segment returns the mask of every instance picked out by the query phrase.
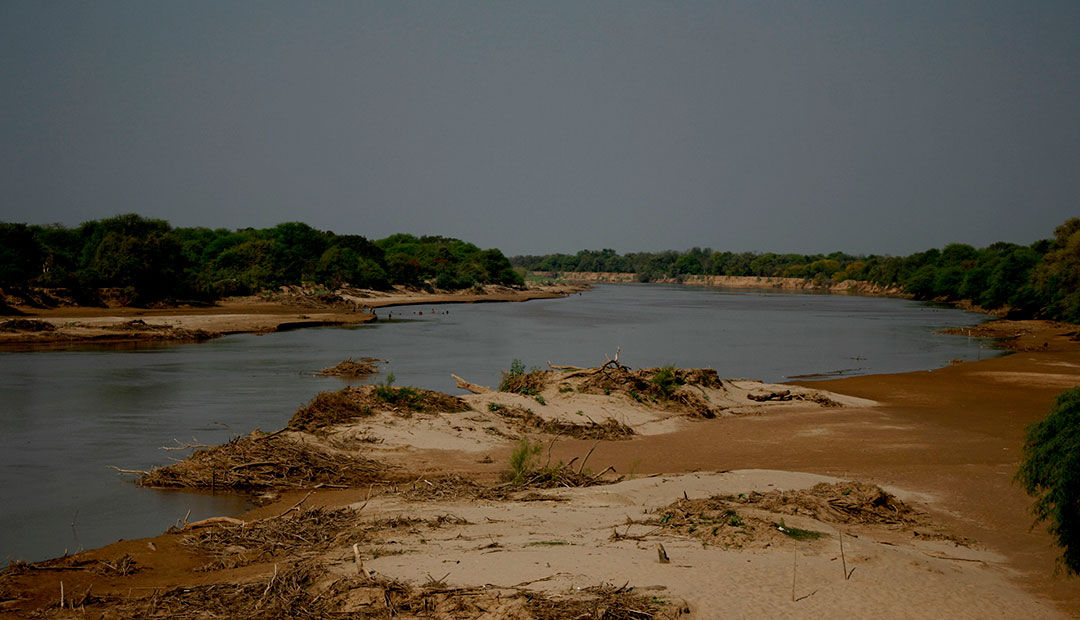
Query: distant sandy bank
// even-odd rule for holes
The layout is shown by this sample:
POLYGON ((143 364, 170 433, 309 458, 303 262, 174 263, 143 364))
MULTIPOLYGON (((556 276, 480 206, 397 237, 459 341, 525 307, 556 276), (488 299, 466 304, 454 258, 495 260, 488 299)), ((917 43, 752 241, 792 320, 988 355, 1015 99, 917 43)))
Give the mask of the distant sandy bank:
MULTIPOLYGON (((735 289, 766 289, 812 291, 855 294, 873 296, 906 297, 900 288, 894 287, 884 287, 866 282, 847 280, 838 283, 822 284, 810 279, 778 277, 686 275, 679 279, 665 278, 649 280, 653 283, 679 284, 735 289)), ((556 278, 570 282, 595 283, 630 283, 637 282, 637 274, 613 272, 534 272, 535 276, 556 278)))
POLYGON ((427 292, 399 287, 391 291, 344 289, 328 294, 315 294, 294 286, 272 295, 228 299, 209 306, 187 306, 153 309, 126 307, 88 307, 68 306, 53 308, 13 306, 21 315, 0 318, 0 346, 32 349, 77 344, 112 344, 166 342, 194 342, 231 334, 246 333, 260 334, 305 327, 360 324, 387 318, 392 311, 380 312, 376 309, 406 305, 460 303, 509 302, 556 298, 587 289, 587 285, 580 283, 559 285, 531 285, 523 289, 492 286, 460 292, 427 292))

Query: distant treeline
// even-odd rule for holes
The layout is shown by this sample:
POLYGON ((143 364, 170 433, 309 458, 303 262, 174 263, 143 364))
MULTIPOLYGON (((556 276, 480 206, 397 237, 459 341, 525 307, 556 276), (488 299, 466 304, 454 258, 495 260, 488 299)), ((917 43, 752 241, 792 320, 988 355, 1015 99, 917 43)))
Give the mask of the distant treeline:
POLYGON ((445 237, 398 234, 373 242, 360 235, 340 235, 299 223, 284 223, 271 228, 234 230, 199 228, 173 228, 165 221, 130 214, 85 223, 72 229, 57 225, 42 226, 0 222, 0 288, 36 287, 68 289, 85 303, 93 303, 99 288, 126 288, 127 296, 136 305, 171 299, 214 300, 228 295, 247 294, 284 285, 308 283, 334 288, 346 284, 362 288, 383 289, 395 284, 420 285, 429 281, 441 289, 462 289, 478 284, 522 285, 522 279, 499 249, 482 250, 471 243, 445 237))
POLYGON ((691 275, 786 277, 809 279, 825 284, 849 280, 863 281, 887 287, 899 287, 916 298, 957 302, 965 300, 988 310, 1006 309, 1014 316, 1047 318, 1080 323, 1080 219, 1072 218, 1056 228, 1054 238, 1036 242, 1028 246, 999 242, 981 249, 957 243, 903 257, 850 255, 840 252, 824 255, 723 252, 697 248, 686 251, 643 252, 620 255, 609 249, 597 251, 583 250, 573 255, 515 256, 510 259, 513 265, 533 271, 568 272, 609 272, 632 273, 642 282, 665 278, 681 278, 691 275))

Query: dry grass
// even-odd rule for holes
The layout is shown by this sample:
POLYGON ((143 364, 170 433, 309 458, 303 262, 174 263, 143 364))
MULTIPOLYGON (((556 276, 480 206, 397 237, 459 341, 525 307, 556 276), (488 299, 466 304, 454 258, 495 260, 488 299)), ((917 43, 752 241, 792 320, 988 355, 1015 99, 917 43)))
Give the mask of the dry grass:
POLYGON ((316 374, 320 376, 361 377, 377 373, 378 369, 375 364, 382 361, 374 358, 365 357, 358 360, 350 358, 339 363, 334 366, 323 369, 316 374))
POLYGON ((410 414, 414 412, 435 413, 454 413, 468 411, 469 407, 465 401, 457 397, 434 391, 408 387, 376 386, 347 387, 335 392, 322 392, 294 414, 287 425, 290 429, 314 432, 359 418, 369 416, 378 411, 410 414))
POLYGON ((224 524, 197 530, 182 539, 181 545, 207 553, 213 558, 201 570, 216 570, 244 566, 256 562, 271 561, 279 555, 294 555, 326 550, 336 545, 344 544, 349 532, 356 528, 359 519, 356 511, 349 509, 332 510, 312 508, 287 517, 269 519, 243 524, 224 524))
POLYGON ((57 330, 56 326, 49 322, 45 321, 30 319, 10 319, 0 323, 0 331, 8 331, 12 332, 19 331, 42 332, 49 332, 57 330))
POLYGON ((623 423, 612 418, 607 419, 600 423, 590 420, 585 423, 576 423, 559 420, 546 419, 536 414, 531 410, 515 406, 494 405, 489 408, 503 419, 510 421, 520 432, 538 432, 552 435, 567 436, 579 439, 599 439, 614 440, 629 439, 635 434, 632 428, 623 423))
POLYGON ((686 611, 684 605, 672 605, 656 598, 635 593, 632 588, 600 585, 557 597, 520 588, 448 587, 445 582, 433 578, 419 586, 393 580, 362 575, 335 579, 329 578, 326 566, 316 561, 304 561, 290 565, 275 565, 274 574, 249 582, 177 587, 142 598, 112 596, 98 597, 88 592, 69 604, 80 608, 79 615, 55 605, 39 611, 35 616, 44 618, 83 617, 87 612, 103 619, 135 618, 193 620, 216 618, 241 618, 257 620, 311 619, 333 617, 406 620, 421 618, 476 620, 482 618, 511 618, 543 620, 637 620, 675 618, 686 611))
POLYGON ((346 388, 335 392, 321 392, 305 405, 295 412, 288 424, 288 428, 311 432, 358 418, 371 415, 373 411, 370 404, 356 388, 346 388))
POLYGON ((499 387, 499 391, 515 393, 524 395, 535 396, 539 394, 545 388, 549 381, 549 371, 536 370, 527 373, 511 372, 510 373, 504 372, 502 376, 502 380, 499 387))
POLYGON ((858 482, 848 481, 833 484, 821 483, 809 489, 789 491, 771 491, 767 493, 754 492, 749 494, 725 498, 733 503, 750 506, 778 514, 805 515, 824 522, 846 524, 882 524, 909 527, 926 523, 927 515, 909 506, 894 496, 874 485, 858 482))
POLYGON ((580 393, 606 394, 617 393, 641 403, 662 405, 666 408, 682 411, 696 417, 709 418, 715 417, 716 411, 708 402, 701 388, 723 389, 723 385, 716 371, 711 369, 683 369, 672 367, 652 368, 633 370, 623 365, 609 364, 602 367, 565 376, 578 375, 584 377, 577 389, 580 393))
POLYGON ((322 485, 358 485, 391 478, 394 472, 385 464, 353 454, 327 450, 312 444, 295 441, 279 436, 269 436, 236 438, 226 444, 196 451, 179 463, 154 469, 140 478, 140 485, 155 487, 213 488, 247 490, 257 490, 275 488, 307 488, 322 485))
MULTIPOLYGON (((857 482, 821 483, 809 489, 786 491, 755 492, 736 496, 717 496, 700 499, 681 499, 658 511, 655 517, 642 524, 700 539, 704 544, 736 548, 769 546, 786 537, 809 541, 827 534, 785 526, 782 516, 804 516, 826 523, 849 525, 889 525, 899 528, 928 525, 927 517, 876 486, 857 482)), ((621 534, 616 526, 612 539, 634 538, 629 527, 621 534)), ((944 535, 931 535, 935 537, 954 539, 944 535)))

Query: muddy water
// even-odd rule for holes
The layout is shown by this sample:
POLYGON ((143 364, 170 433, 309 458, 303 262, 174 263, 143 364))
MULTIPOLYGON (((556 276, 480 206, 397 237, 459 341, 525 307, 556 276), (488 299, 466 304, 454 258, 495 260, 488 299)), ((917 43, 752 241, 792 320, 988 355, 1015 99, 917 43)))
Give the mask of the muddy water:
POLYGON ((976 325, 986 317, 902 300, 823 295, 740 292, 653 285, 610 285, 562 300, 539 300, 526 303, 399 307, 379 310, 380 324, 347 329, 309 329, 262 336, 232 336, 201 344, 0 354, 0 563, 13 559, 37 560, 106 544, 119 538, 156 535, 177 521, 240 512, 247 504, 236 497, 139 489, 126 476, 108 468, 147 469, 187 454, 178 444, 217 444, 257 427, 269 431, 283 426, 297 407, 322 390, 337 389, 347 382, 312 373, 349 357, 370 356, 388 360, 378 381, 392 371, 398 383, 457 393, 450 372, 477 383, 493 384, 516 357, 528 366, 554 364, 597 365, 621 348, 620 361, 635 367, 666 365, 715 367, 722 376, 778 381, 797 376, 888 373, 941 367, 954 359, 974 359, 992 354, 978 340, 934 334, 941 328, 976 325))

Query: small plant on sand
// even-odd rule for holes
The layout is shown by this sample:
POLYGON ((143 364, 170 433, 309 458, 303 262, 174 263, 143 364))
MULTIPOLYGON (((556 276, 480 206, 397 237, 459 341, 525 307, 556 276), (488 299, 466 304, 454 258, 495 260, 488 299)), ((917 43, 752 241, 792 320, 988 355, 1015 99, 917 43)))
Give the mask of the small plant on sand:
POLYGON ((524 363, 519 359, 514 359, 511 364, 510 369, 502 374, 502 380, 499 387, 500 391, 515 393, 535 397, 540 400, 539 394, 545 383, 545 371, 535 368, 526 373, 524 363))
POLYGON ((799 541, 812 541, 827 536, 824 532, 815 531, 792 527, 785 524, 782 518, 779 524, 773 524, 776 529, 787 536, 799 541))
POLYGON ((741 527, 745 525, 745 522, 741 516, 733 509, 729 509, 724 512, 723 516, 727 524, 733 527, 741 527))
POLYGON ((416 410, 422 410, 424 405, 425 397, 423 393, 415 389, 408 387, 395 388, 393 385, 396 379, 392 372, 386 376, 383 385, 377 385, 373 390, 373 395, 379 400, 391 405, 405 407, 416 410))
POLYGON ((673 365, 667 365, 659 369, 650 380, 660 394, 665 400, 671 398, 678 387, 683 381, 680 381, 673 365))
POLYGON ((507 470, 503 472, 503 478, 508 482, 516 484, 525 481, 536 468, 539 460, 539 455, 543 448, 541 441, 533 442, 526 437, 522 437, 511 453, 507 470))

